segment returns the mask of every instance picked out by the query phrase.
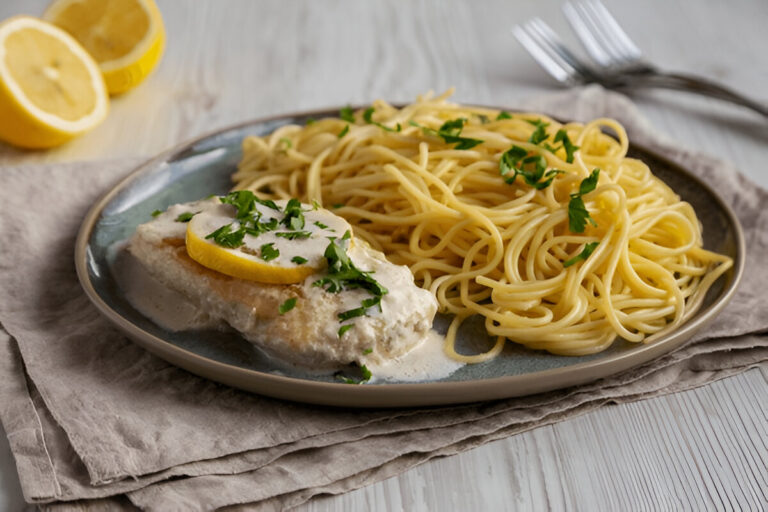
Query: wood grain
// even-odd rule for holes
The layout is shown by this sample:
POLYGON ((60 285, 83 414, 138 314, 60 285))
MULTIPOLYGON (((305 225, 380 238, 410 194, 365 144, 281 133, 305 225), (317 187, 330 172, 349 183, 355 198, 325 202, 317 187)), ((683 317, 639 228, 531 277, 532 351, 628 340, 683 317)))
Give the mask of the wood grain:
MULTIPOLYGON (((561 0, 413 1, 356 2, 352 0, 286 2, 238 0, 203 2, 192 0, 158 0, 168 31, 168 48, 159 69, 139 88, 113 100, 109 119, 95 131, 48 153, 22 151, 0 144, 0 163, 64 161, 152 155, 182 141, 232 123, 283 112, 365 102, 379 97, 404 102, 429 89, 441 91, 455 85, 457 100, 513 107, 523 99, 558 88, 514 40, 509 28, 533 16, 541 16, 576 49, 577 42, 560 11, 561 0)), ((696 390, 629 404, 609 406, 583 416, 502 440, 453 457, 435 460, 397 477, 341 496, 318 499, 299 508, 305 511, 368 510, 768 510, 768 365, 696 390)), ((701 73, 763 101, 767 100, 768 1, 698 2, 691 0, 655 0, 643 2, 604 1, 650 60, 667 69, 701 73)), ((768 170, 765 166, 768 122, 736 107, 678 93, 654 91, 634 96, 642 111, 659 130, 687 147, 721 156, 763 186, 768 186, 768 170)), ((0 435, 0 510, 20 510, 23 503, 6 439, 0 435)), ((40 14, 48 0, 3 0, 0 4, 0 20, 19 13, 40 14)))

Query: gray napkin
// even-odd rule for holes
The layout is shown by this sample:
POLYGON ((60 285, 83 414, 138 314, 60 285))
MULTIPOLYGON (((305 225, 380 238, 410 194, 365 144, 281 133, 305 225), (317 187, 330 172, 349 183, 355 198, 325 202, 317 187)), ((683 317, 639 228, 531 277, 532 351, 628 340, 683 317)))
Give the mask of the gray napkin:
POLYGON ((647 364, 588 385, 524 398, 440 408, 370 411, 341 410, 283 402, 240 391, 196 377, 153 356, 126 339, 91 306, 77 283, 72 258, 75 233, 88 207, 136 164, 137 160, 7 167, 0 169, 0 323, 0 371, 5 385, 0 390, 0 415, 16 460, 25 498, 53 509, 91 506, 138 507, 149 510, 208 510, 225 506, 279 509, 297 505, 320 493, 341 493, 393 476, 434 457, 453 454, 490 441, 586 412, 607 403, 626 402, 686 389, 740 372, 768 359, 768 323, 768 306, 763 299, 768 285, 768 269, 757 260, 768 250, 768 194, 728 165, 707 156, 679 149, 656 137, 629 99, 597 88, 585 88, 530 102, 524 106, 578 121, 601 116, 615 117, 628 128, 631 139, 658 151, 717 185, 719 193, 736 209, 747 235, 747 276, 732 301, 713 325, 676 351, 647 364))

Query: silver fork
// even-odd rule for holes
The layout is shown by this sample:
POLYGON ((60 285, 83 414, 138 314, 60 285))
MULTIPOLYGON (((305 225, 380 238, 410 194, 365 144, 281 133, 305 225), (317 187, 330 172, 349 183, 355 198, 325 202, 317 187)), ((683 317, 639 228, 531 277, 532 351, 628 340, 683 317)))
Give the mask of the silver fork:
POLYGON ((660 71, 642 58, 642 53, 599 0, 584 0, 580 2, 568 2, 563 8, 567 18, 592 58, 598 63, 598 67, 588 65, 573 54, 562 42, 552 29, 541 20, 536 18, 513 28, 514 35, 544 69, 557 80, 567 85, 598 83, 607 88, 626 90, 636 88, 665 88, 691 92, 731 102, 751 109, 768 117, 768 106, 757 102, 725 87, 703 78, 683 74, 660 71))

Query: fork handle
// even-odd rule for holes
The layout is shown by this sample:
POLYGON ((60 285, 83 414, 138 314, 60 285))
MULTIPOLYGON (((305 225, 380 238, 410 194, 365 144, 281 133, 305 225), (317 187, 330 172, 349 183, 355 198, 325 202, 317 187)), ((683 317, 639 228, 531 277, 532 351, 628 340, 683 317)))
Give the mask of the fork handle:
POLYGON ((731 102, 743 106, 759 113, 768 118, 768 105, 758 102, 715 82, 700 77, 677 73, 671 73, 645 68, 633 73, 631 72, 625 75, 626 80, 622 84, 622 88, 651 87, 686 91, 731 102))

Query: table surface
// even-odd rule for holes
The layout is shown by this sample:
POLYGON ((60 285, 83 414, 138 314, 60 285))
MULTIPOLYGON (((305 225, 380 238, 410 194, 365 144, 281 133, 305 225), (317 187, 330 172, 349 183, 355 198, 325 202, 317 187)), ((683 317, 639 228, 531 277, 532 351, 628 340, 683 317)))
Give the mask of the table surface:
MULTIPOLYGON (((385 98, 405 102, 430 89, 441 91, 455 85, 457 101, 514 107, 521 99, 559 88, 518 45, 510 30, 514 24, 538 15, 554 27, 571 46, 578 45, 560 10, 560 0, 527 1, 312 1, 292 2, 235 0, 208 2, 159 0, 168 33, 167 51, 158 70, 139 88, 112 101, 110 117, 97 130, 48 153, 22 151, 0 144, 0 164, 71 161, 154 154, 191 137, 237 122, 268 115, 385 98)), ((583 416, 491 443, 460 455, 432 461, 399 476, 341 496, 321 498, 304 505, 300 510, 518 510, 763 509, 768 508, 768 364, 692 391, 629 404, 608 406, 583 416)), ((702 2, 691 0, 656 0, 644 2, 605 1, 649 59, 663 68, 706 75, 762 101, 767 100, 768 1, 702 2)), ((768 123, 756 115, 736 107, 675 92, 655 91, 634 95, 639 108, 660 131, 681 144, 729 160, 753 180, 768 188, 768 123)), ((0 435, 0 510, 19 510, 25 508, 6 437, 0 435)), ((2 0, 0 20, 15 14, 40 14, 49 0, 2 0)))

